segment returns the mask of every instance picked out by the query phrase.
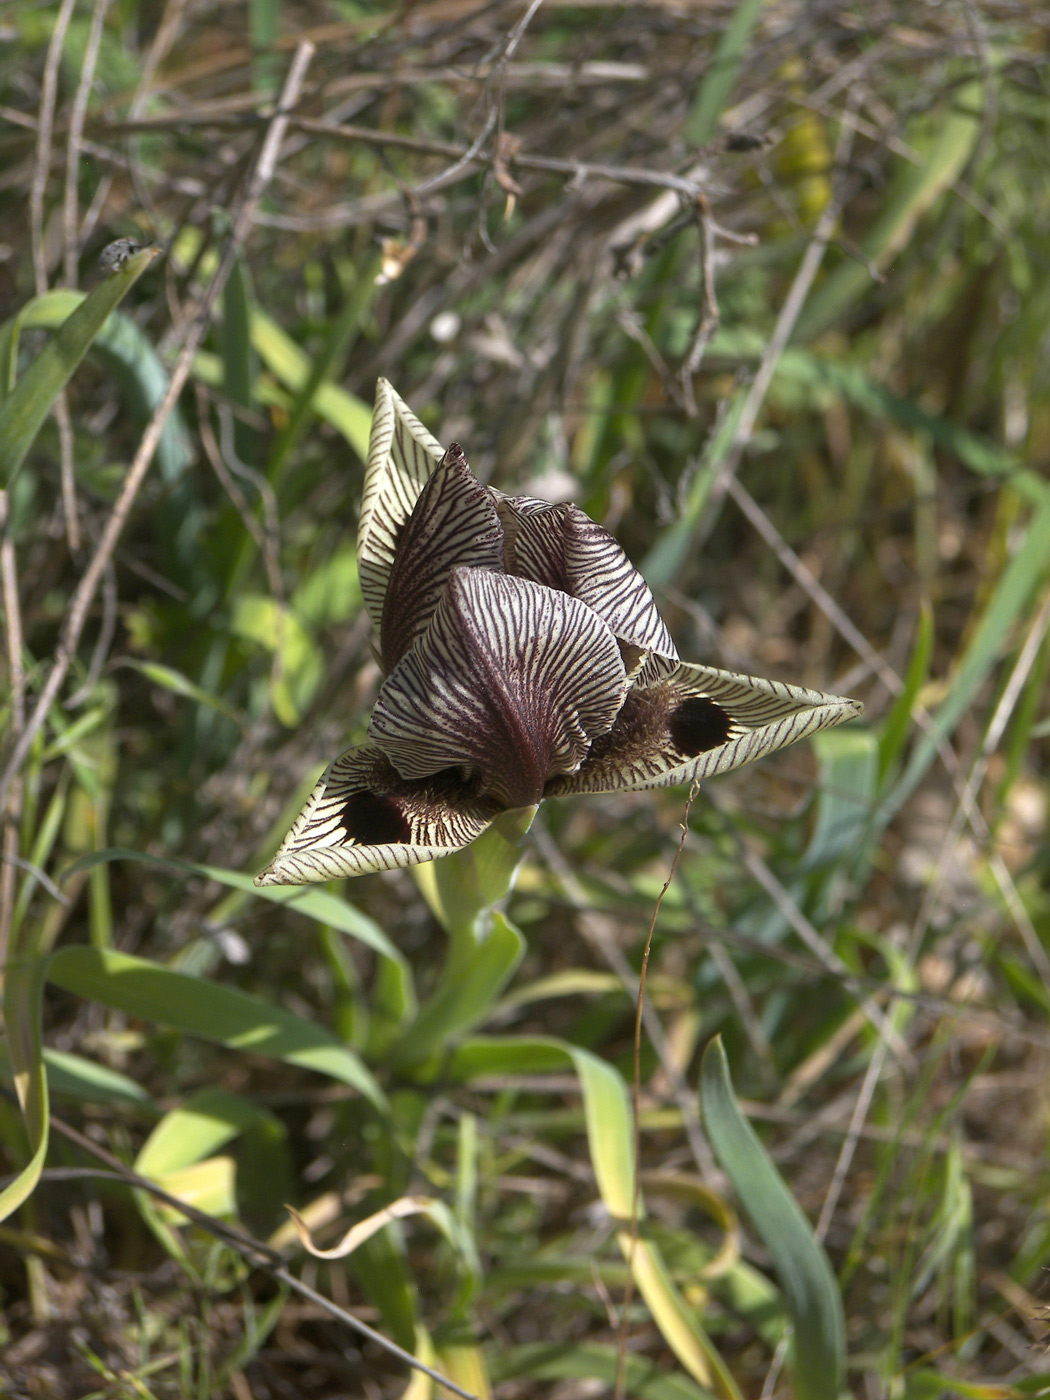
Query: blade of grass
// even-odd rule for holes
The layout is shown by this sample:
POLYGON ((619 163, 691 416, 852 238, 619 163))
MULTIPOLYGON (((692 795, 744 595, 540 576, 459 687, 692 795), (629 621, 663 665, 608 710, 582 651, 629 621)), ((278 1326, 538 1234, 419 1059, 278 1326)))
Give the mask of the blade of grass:
POLYGON ((375 280, 383 259, 375 255, 362 269, 353 290, 347 298, 320 350, 312 359, 307 377, 296 394, 288 415, 288 420, 272 450, 266 473, 275 483, 283 471, 314 411, 316 398, 323 385, 335 382, 332 378, 358 334, 365 315, 378 292, 375 280))
POLYGON ((706 145, 717 135, 720 118, 728 103, 754 30, 765 4, 765 0, 740 0, 731 20, 719 39, 698 91, 683 132, 684 139, 691 144, 706 145))
POLYGON ((223 315, 220 337, 224 374, 223 387, 229 402, 243 411, 234 416, 233 447, 238 461, 252 467, 257 466, 258 440, 255 431, 244 418, 253 408, 253 387, 258 373, 250 333, 252 299, 249 273, 244 259, 242 255, 236 260, 223 292, 223 315))
POLYGON ((248 895, 291 907, 296 911, 357 939, 399 967, 407 968, 404 957, 377 924, 346 901, 323 889, 287 887, 257 888, 251 876, 238 871, 155 856, 117 847, 97 852, 78 861, 63 872, 63 878, 80 872, 101 861, 127 860, 146 863, 177 873, 201 876, 248 895))
POLYGON ((356 1089, 381 1113, 387 1110, 385 1095, 358 1057, 320 1027, 288 1011, 237 990, 204 981, 110 949, 65 946, 53 955, 47 971, 47 980, 80 997, 238 1050, 270 1056, 325 1075, 356 1089))
POLYGON ((907 143, 917 152, 917 159, 902 164, 893 182, 880 201, 881 213, 861 245, 862 260, 846 259, 813 294, 797 322, 793 338, 797 341, 809 341, 833 324, 872 284, 872 271, 886 268, 910 240, 919 221, 960 176, 974 149, 982 126, 983 81, 973 79, 958 86, 952 94, 950 110, 922 116, 906 134, 907 143))
MULTIPOLYGON (((549 1382, 579 1380, 604 1382, 611 1392, 617 1378, 618 1357, 614 1348, 578 1344, 538 1342, 523 1345, 501 1352, 493 1364, 493 1380, 499 1382, 528 1380, 549 1382)), ((689 1378, 665 1371, 655 1362, 640 1356, 628 1356, 626 1363, 626 1379, 630 1395, 638 1400, 711 1400, 712 1392, 689 1378)))
POLYGON ((773 1259, 794 1325, 794 1393, 798 1400, 839 1400, 845 1373, 845 1322, 840 1292, 829 1263, 813 1231, 736 1102, 720 1037, 714 1038, 705 1050, 701 1068, 701 1091, 704 1119, 713 1149, 731 1181, 744 1208, 773 1259))
POLYGON ((41 1024, 43 987, 47 968, 47 958, 35 958, 9 964, 5 971, 3 1001, 4 1025, 11 1070, 29 1144, 30 1158, 27 1164, 0 1193, 0 1220, 5 1219, 31 1195, 39 1180, 47 1153, 50 1117, 47 1079, 43 1063, 41 1024))
POLYGON ((932 610, 924 605, 920 614, 916 640, 903 680, 903 686, 882 724, 879 745, 879 779, 880 787, 892 770, 904 748, 913 724, 913 715, 922 689, 928 679, 934 642, 934 622, 932 610))
POLYGON ((679 1292, 656 1246, 644 1234, 634 1235, 629 1225, 635 1208, 634 1177, 634 1136, 627 1085, 616 1069, 584 1049, 552 1039, 474 1038, 455 1050, 445 1070, 454 1079, 468 1079, 475 1075, 530 1074, 570 1066, 580 1082, 590 1156, 602 1201, 616 1227, 618 1241, 633 1273, 635 1284, 665 1340, 689 1375, 724 1400, 741 1400, 741 1392, 718 1351, 679 1292))
MULTIPOLYGON (((149 339, 130 316, 114 310, 105 322, 89 349, 119 384, 131 413, 138 425, 145 424, 163 398, 168 382, 167 370, 149 339)), ((14 384, 19 336, 25 329, 57 329, 85 300, 84 292, 57 288, 29 302, 0 328, 0 402, 14 384)), ((182 411, 177 404, 163 427, 156 451, 157 467, 165 482, 174 482, 193 459, 194 451, 182 411)))
POLYGON ((56 399, 101 331, 108 317, 159 254, 159 248, 149 248, 136 253, 127 264, 96 287, 60 326, 0 406, 0 485, 9 487, 56 399))
MULTIPOLYGON (((252 314, 251 333, 252 343, 262 361, 274 376, 295 395, 302 396, 310 383, 313 367, 309 357, 276 322, 256 307, 252 314)), ((342 434, 363 462, 366 460, 372 415, 371 407, 331 382, 320 382, 311 396, 314 409, 342 434)))
POLYGON ((969 644, 956 669, 945 697, 933 718, 931 729, 922 735, 915 747, 902 775, 883 799, 876 816, 879 826, 889 821, 913 793, 936 756, 940 742, 950 736, 961 719, 970 711, 975 695, 991 673, 1018 618, 1024 614, 1034 591, 1046 574, 1050 550, 1050 499, 1034 512, 1022 542, 1014 550, 974 630, 969 644))

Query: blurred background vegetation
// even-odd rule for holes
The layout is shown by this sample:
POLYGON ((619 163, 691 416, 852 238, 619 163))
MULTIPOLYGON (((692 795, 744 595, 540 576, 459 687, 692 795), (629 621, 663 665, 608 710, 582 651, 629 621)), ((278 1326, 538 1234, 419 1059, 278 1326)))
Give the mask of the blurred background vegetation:
MULTIPOLYGON (((503 489, 574 500, 617 534, 654 587, 683 657, 863 697, 867 719, 705 787, 655 929, 641 1070, 641 1157, 652 1238, 714 1359, 690 1370, 636 1292, 630 1303, 628 1393, 662 1398, 791 1394, 782 1285, 759 1238, 737 1216, 696 1117, 699 1052, 720 1031, 749 1117, 826 1248, 845 1301, 849 1390, 864 1397, 1015 1396, 1044 1393, 1050 928, 1046 881, 1050 452, 1050 13, 1035 0, 794 4, 737 0, 506 3, 23 1, 0 10, 0 354, 5 392, 70 305, 44 292, 97 285, 99 250, 118 236, 163 248, 79 369, 2 500, 6 763, 57 663, 69 669, 7 788, 0 928, 13 959, 92 952, 52 975, 42 1012, 56 1116, 84 1138, 55 1135, 38 1190, 0 1232, 0 1383, 15 1397, 381 1397, 405 1394, 407 1368, 220 1240, 94 1171, 91 1146, 288 1250, 293 1272, 478 1395, 568 1399, 612 1392, 626 1268, 596 1191, 577 1079, 528 1048, 553 1035, 631 1075, 635 973, 684 814, 683 791, 547 803, 534 828, 508 912, 528 942, 515 974, 431 1025, 426 1057, 405 1054, 403 1033, 439 982, 448 940, 408 871, 365 877, 339 888, 340 903, 296 912, 201 872, 259 870, 327 759, 361 737, 378 678, 357 583, 354 541, 374 381, 385 374, 442 441, 461 440, 478 475, 503 489), (208 1034, 153 987, 114 991, 118 954, 248 994, 353 1051, 385 1098, 352 1089, 353 1072, 252 1052, 260 1035, 208 1034), (455 1231, 405 1221, 333 1265, 305 1259, 283 1222, 291 1201, 327 1236, 408 1191, 447 1202, 455 1231), (106 522, 226 248, 235 254, 152 462, 111 550, 106 522), (251 176, 301 42, 288 128, 265 182, 251 176), (83 862, 114 847, 188 865, 83 862)), ((0 1152, 10 1177, 33 1148, 11 1094, 0 1103, 0 1152)))

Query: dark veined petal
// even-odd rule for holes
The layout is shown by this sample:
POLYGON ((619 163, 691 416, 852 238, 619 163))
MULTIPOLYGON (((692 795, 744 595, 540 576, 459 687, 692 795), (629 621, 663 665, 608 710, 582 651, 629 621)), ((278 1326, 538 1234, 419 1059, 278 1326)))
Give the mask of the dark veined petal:
POLYGON ((648 586, 614 537, 573 504, 550 505, 528 497, 507 497, 494 492, 505 535, 504 562, 507 572, 571 594, 596 612, 620 641, 626 644, 624 659, 628 674, 633 676, 648 654, 654 653, 676 663, 679 657, 648 586))
POLYGON ((573 773, 585 758, 593 738, 608 731, 621 707, 627 681, 616 640, 598 616, 578 600, 539 584, 480 569, 455 568, 427 631, 404 657, 381 688, 368 731, 404 778, 419 778, 457 765, 477 781, 477 790, 509 808, 538 802, 550 775, 573 773))
POLYGON ((426 429, 385 379, 378 379, 365 476, 358 534, 358 568, 364 602, 375 629, 380 630, 388 580, 393 564, 398 535, 412 511, 420 493, 445 451, 426 429))
POLYGON ((299 885, 422 863, 465 847, 490 825, 499 810, 496 803, 473 796, 468 786, 452 774, 440 774, 423 782, 405 782, 377 748, 367 745, 346 751, 326 769, 269 867, 255 878, 256 885, 299 885))
POLYGON ((629 693, 613 730, 596 740, 587 761, 576 774, 551 778, 544 795, 632 790, 690 783, 743 765, 817 731, 835 726, 859 715, 863 708, 856 700, 682 662, 667 679, 644 688, 636 686, 629 693))
POLYGON ((503 566, 503 534, 493 499, 475 478, 459 445, 452 443, 421 492, 398 537, 382 613, 381 646, 384 670, 389 673, 428 624, 455 566, 474 566, 501 571, 503 566))

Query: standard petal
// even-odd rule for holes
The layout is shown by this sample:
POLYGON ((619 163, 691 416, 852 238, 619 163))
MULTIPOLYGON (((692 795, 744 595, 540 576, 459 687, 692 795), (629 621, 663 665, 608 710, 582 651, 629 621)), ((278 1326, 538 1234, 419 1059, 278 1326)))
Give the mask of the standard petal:
POLYGON ((592 740, 610 729, 623 702, 627 679, 615 638, 598 616, 578 600, 539 584, 480 569, 454 569, 428 629, 381 687, 368 732, 404 778, 418 778, 457 766, 477 781, 479 793, 495 798, 503 807, 527 806, 539 801, 549 776, 574 772, 586 757, 592 740))
POLYGON ((464 783, 447 774, 426 781, 405 782, 377 748, 367 745, 346 751, 326 769, 269 867, 255 878, 256 885, 300 885, 426 862, 465 847, 488 827, 500 809, 492 801, 477 798, 464 783))
POLYGON ((426 429, 385 379, 378 379, 358 531, 358 559, 360 580, 364 602, 375 629, 380 629, 389 576, 393 563, 398 536, 418 497, 445 451, 426 429))
POLYGON ((551 778, 544 795, 645 789, 687 783, 741 766, 819 730, 836 726, 862 713, 863 706, 853 700, 803 688, 681 662, 668 678, 645 688, 633 687, 612 730, 594 742, 587 761, 576 774, 551 778))
POLYGON ((398 537, 382 613, 381 650, 384 670, 389 673, 426 627, 446 587, 453 567, 472 566, 499 571, 503 569, 503 533, 492 497, 476 480, 459 445, 452 443, 421 492, 398 537))
POLYGON ((497 505, 505 534, 504 561, 507 572, 559 589, 582 601, 600 616, 620 642, 626 645, 624 660, 629 675, 633 676, 648 655, 654 654, 676 664, 679 657, 649 588, 616 539, 574 504, 551 505, 528 497, 509 497, 497 495, 497 505))

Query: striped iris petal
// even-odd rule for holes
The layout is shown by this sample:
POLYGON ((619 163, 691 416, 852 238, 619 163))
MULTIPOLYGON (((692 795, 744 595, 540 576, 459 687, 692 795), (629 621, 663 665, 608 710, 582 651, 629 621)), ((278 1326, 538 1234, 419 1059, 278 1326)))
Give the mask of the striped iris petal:
POLYGON ((636 685, 629 693, 612 729, 593 743, 587 760, 575 774, 553 776, 544 796, 636 790, 684 784, 737 768, 821 729, 839 724, 860 714, 862 707, 855 701, 825 693, 682 662, 653 686, 636 685))
POLYGON ((384 378, 378 381, 365 475, 357 544, 359 577, 366 610, 381 641, 383 611, 399 536, 433 470, 445 452, 384 378))
POLYGON ((570 594, 593 609, 628 650, 627 669, 632 675, 650 653, 677 663, 677 652, 647 584, 614 537, 573 504, 553 505, 525 497, 506 497, 494 492, 505 535, 504 560, 508 572, 570 594))
POLYGON ((368 733, 404 778, 419 778, 456 766, 474 776, 479 794, 494 796, 506 808, 538 803, 551 775, 575 773, 587 755, 593 738, 610 730, 623 704, 627 680, 615 638, 596 613, 579 601, 553 589, 483 569, 456 568, 427 630, 384 683, 372 715, 368 733))
POLYGON ((254 881, 258 885, 298 885, 423 863, 468 845, 490 825, 500 809, 497 803, 473 796, 470 784, 447 773, 422 782, 402 780, 380 749, 367 745, 347 751, 326 768, 270 866, 254 881))
POLYGON ((453 569, 467 565, 496 570, 502 569, 503 536, 495 506, 488 492, 477 482, 459 445, 452 443, 424 487, 400 530, 390 572, 382 613, 381 638, 383 668, 390 672, 425 629, 443 596, 453 569))
POLYGON ((477 482, 458 443, 444 451, 385 380, 378 381, 358 539, 360 583, 386 675, 369 724, 369 743, 342 754, 325 771, 259 884, 299 884, 424 862, 469 845, 501 812, 562 794, 635 790, 684 783, 729 770, 861 713, 861 705, 842 697, 681 662, 649 589, 614 537, 576 507, 504 495, 477 482))

